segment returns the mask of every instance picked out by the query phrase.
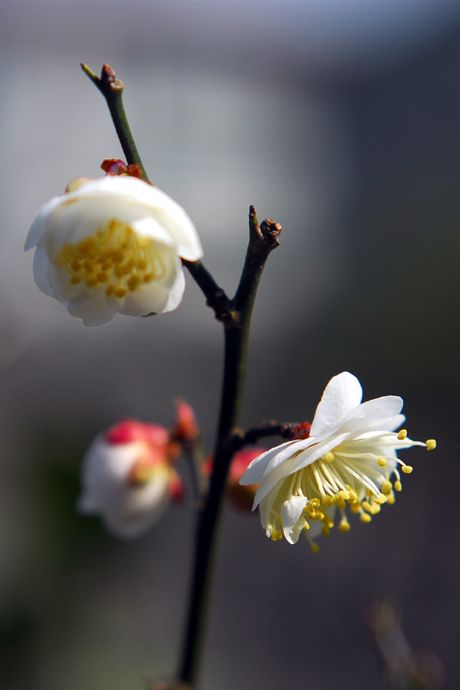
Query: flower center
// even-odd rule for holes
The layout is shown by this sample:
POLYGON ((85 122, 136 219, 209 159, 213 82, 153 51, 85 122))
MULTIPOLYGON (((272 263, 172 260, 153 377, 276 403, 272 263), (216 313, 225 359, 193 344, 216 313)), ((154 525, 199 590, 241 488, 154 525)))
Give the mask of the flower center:
POLYGON ((76 285, 83 283, 90 289, 99 290, 103 287, 107 295, 122 299, 130 292, 140 289, 143 285, 162 278, 166 271, 163 259, 154 240, 148 237, 138 235, 130 226, 116 219, 112 219, 109 223, 93 235, 75 244, 67 244, 63 246, 56 259, 56 265, 65 267, 70 277, 70 283, 76 285))

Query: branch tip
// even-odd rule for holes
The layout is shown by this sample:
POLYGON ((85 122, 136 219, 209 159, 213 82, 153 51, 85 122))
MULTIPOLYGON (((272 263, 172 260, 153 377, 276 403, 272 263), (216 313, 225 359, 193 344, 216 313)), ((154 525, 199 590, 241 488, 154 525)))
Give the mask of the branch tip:
POLYGON ((123 82, 117 78, 115 72, 108 64, 104 63, 102 67, 100 80, 108 89, 119 91, 123 90, 124 86, 123 82))

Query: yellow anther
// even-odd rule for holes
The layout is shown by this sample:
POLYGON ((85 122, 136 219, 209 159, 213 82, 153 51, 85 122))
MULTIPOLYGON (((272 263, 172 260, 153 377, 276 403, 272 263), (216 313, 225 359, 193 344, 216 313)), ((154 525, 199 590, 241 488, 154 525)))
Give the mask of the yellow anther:
POLYGON ((394 486, 395 490, 399 492, 402 490, 402 485, 400 481, 398 479, 396 482, 395 480, 394 486))
POLYGON ((360 516, 360 520, 364 523, 366 524, 370 522, 372 518, 370 517, 372 516, 366 513, 362 513, 360 516))
POLYGON ((133 276, 127 281, 127 285, 130 291, 134 291, 138 287, 141 282, 141 279, 137 276, 133 276))
POLYGON ((387 462, 385 458, 383 457, 379 457, 377 461, 377 464, 381 467, 385 467, 387 464, 387 462))
POLYGON ((379 505, 381 505, 387 502, 387 497, 384 493, 380 493, 379 496, 378 496, 374 498, 374 502, 379 505))
POLYGON ((392 490, 392 484, 391 482, 387 480, 388 481, 384 481, 381 488, 382 493, 386 495, 390 494, 392 490))
POLYGON ((351 509, 352 513, 356 514, 360 512, 361 510, 361 504, 359 501, 351 505, 351 509))
POLYGON ((341 510, 345 509, 346 505, 346 503, 344 499, 338 494, 337 493, 334 497, 334 502, 341 510))
POLYGON ((280 531, 276 530, 272 530, 270 534, 270 537, 272 541, 277 541, 281 539, 282 539, 282 534, 280 531))
POLYGON ((322 534, 325 536, 329 536, 331 531, 330 528, 325 525, 322 528, 322 534))
POLYGON ((306 512, 310 517, 314 519, 316 516, 316 511, 312 504, 310 503, 309 503, 305 506, 304 510, 305 514, 306 512))
POLYGON ((397 436, 398 439, 401 440, 405 440, 407 437, 407 430, 403 429, 401 430, 400 430, 397 436))
POLYGON ((320 520, 324 520, 325 515, 324 514, 324 513, 318 510, 316 514, 315 519, 320 520))
POLYGON ((319 552, 319 547, 315 542, 311 542, 311 548, 312 552, 316 554, 317 553, 319 552))
POLYGON ((371 504, 367 501, 364 501, 362 504, 363 509, 368 512, 372 512, 372 508, 371 504))
POLYGON ((310 500, 310 504, 316 508, 318 508, 320 505, 320 500, 318 498, 314 498, 310 500))
POLYGON ((323 519, 324 525, 328 528, 332 528, 334 525, 334 521, 329 516, 325 516, 323 519))
POLYGON ((333 500, 331 496, 323 496, 322 499, 322 503, 325 507, 329 507, 332 506, 333 502, 333 500))
POLYGON ((437 443, 435 439, 430 439, 426 441, 427 449, 430 450, 434 450, 436 447, 437 443))
POLYGON ((335 459, 333 453, 329 451, 323 457, 324 461, 327 463, 332 463, 334 460, 335 459))
POLYGON ((357 494, 355 491, 351 490, 349 492, 349 503, 352 504, 356 503, 357 499, 357 494))
POLYGON ((395 497, 393 491, 388 497, 387 501, 389 505, 393 505, 395 502, 395 497))
POLYGON ((149 283, 164 276, 166 267, 153 239, 138 236, 126 223, 113 219, 110 223, 102 227, 90 237, 86 238, 79 243, 64 245, 55 258, 55 265, 59 267, 63 266, 68 271, 70 284, 75 285, 82 281, 90 288, 99 288, 105 283, 106 296, 122 299, 130 292, 136 290, 144 283, 149 283))
POLYGON ((307 532, 310 528, 310 524, 306 520, 304 527, 304 531, 307 532))
POLYGON ((340 496, 343 500, 348 501, 350 497, 350 495, 348 491, 341 490, 339 493, 340 496))
POLYGON ((406 473, 404 474, 408 474, 412 473, 413 469, 411 466, 407 465, 403 465, 402 468, 402 472, 406 473))
POLYGON ((111 252, 111 258, 114 263, 118 263, 117 264, 122 262, 124 258, 124 255, 122 251, 118 250, 111 252))
POLYGON ((350 529, 350 525, 347 520, 346 517, 343 517, 339 525, 339 531, 343 533, 345 533, 349 531, 350 529))

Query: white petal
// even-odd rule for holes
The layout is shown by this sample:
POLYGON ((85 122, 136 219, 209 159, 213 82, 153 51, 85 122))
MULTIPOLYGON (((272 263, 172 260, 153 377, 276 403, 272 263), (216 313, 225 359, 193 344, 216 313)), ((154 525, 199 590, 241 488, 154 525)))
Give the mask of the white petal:
POLYGON ((62 197, 55 197, 43 206, 33 221, 29 230, 24 246, 24 250, 27 251, 36 246, 40 240, 46 228, 48 217, 61 202, 62 197))
POLYGON ((325 389, 321 400, 316 410, 311 429, 311 436, 317 436, 335 424, 353 409, 359 405, 362 399, 362 388, 357 378, 348 372, 343 372, 331 379, 325 389))
POLYGON ((118 306, 114 299, 108 299, 103 291, 99 291, 90 299, 80 302, 75 301, 63 303, 71 317, 82 319, 84 325, 88 327, 98 327, 110 322, 115 317, 118 312, 118 306))
POLYGON ((116 197, 120 195, 124 197, 126 201, 131 202, 136 201, 145 211, 143 215, 152 216, 169 232, 174 239, 178 248, 179 255, 186 260, 195 261, 203 257, 203 250, 194 224, 181 206, 165 193, 141 180, 131 177, 108 176, 89 182, 67 196, 75 195, 89 197, 104 195, 116 197))
POLYGON ((377 428, 384 429, 382 425, 386 421, 391 420, 399 414, 403 406, 403 400, 397 396, 386 396, 368 401, 360 405, 349 413, 344 421, 356 417, 362 417, 361 425, 363 429, 377 428))
POLYGON ((289 457, 271 473, 267 476, 263 478, 256 492, 253 506, 254 508, 264 499, 277 483, 291 474, 292 474, 292 468, 295 458, 289 457))
MULTIPOLYGON (((276 485, 269 493, 260 504, 259 509, 261 523, 264 529, 266 529, 270 518, 271 509, 279 491, 280 485, 276 485)), ((253 506, 253 510, 257 507, 253 506)))
POLYGON ((36 250, 33 257, 33 275, 37 286, 45 295, 49 296, 56 297, 50 282, 48 273, 50 268, 50 264, 48 254, 44 246, 40 245, 36 250))
POLYGON ((166 313, 175 310, 179 306, 182 301, 183 296, 185 289, 185 279, 184 272, 182 268, 180 268, 175 281, 169 290, 168 298, 162 313, 166 313))
POLYGON ((284 502, 281 508, 281 516, 283 527, 283 532, 286 539, 289 543, 293 544, 297 542, 300 534, 305 525, 305 519, 302 518, 302 512, 308 502, 307 498, 298 496, 293 496, 288 501, 284 502))
POLYGON ((310 465, 330 451, 332 451, 349 436, 346 432, 332 437, 321 443, 308 448, 295 457, 294 461, 290 464, 290 473, 292 473, 302 469, 310 465))
POLYGON ((266 468, 273 457, 277 456, 284 448, 290 448, 296 441, 289 441, 268 450, 257 457, 249 464, 239 483, 244 486, 259 483, 262 481, 266 468))
POLYGON ((292 441, 278 446, 278 453, 276 453, 268 464, 264 472, 264 477, 270 473, 283 463, 284 463, 286 459, 296 456, 302 451, 311 446, 315 443, 315 439, 308 438, 302 440, 292 441))

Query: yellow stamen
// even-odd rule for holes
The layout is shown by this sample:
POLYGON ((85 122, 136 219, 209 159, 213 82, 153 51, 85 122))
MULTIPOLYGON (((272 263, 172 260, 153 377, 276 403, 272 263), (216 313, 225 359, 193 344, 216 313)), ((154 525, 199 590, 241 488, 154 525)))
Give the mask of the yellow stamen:
POLYGON ((430 450, 434 450, 436 447, 437 443, 435 439, 430 439, 426 441, 427 449, 430 450))
POLYGON ((126 223, 113 219, 93 235, 75 244, 64 245, 55 259, 56 266, 65 268, 69 276, 69 282, 73 285, 84 283, 89 290, 99 290, 104 289, 107 296, 122 299, 129 293, 141 289, 143 285, 162 278, 165 274, 166 268, 156 242, 151 238, 139 235, 126 223))
POLYGON ((343 533, 347 533, 350 529, 350 525, 347 520, 345 516, 344 516, 341 521, 339 525, 339 531, 343 533))
POLYGON ((334 455, 332 452, 328 452, 322 457, 324 457, 324 461, 328 463, 331 463, 335 460, 334 455))
POLYGON ((386 495, 390 494, 392 489, 392 483, 389 481, 387 480, 383 482, 381 489, 382 493, 386 495))
POLYGON ((403 465, 402 468, 401 467, 403 473, 408 474, 412 473, 413 469, 411 466, 407 465, 403 465))
POLYGON ((403 429, 401 430, 400 430, 397 436, 398 439, 401 440, 405 440, 407 437, 407 430, 403 429))

